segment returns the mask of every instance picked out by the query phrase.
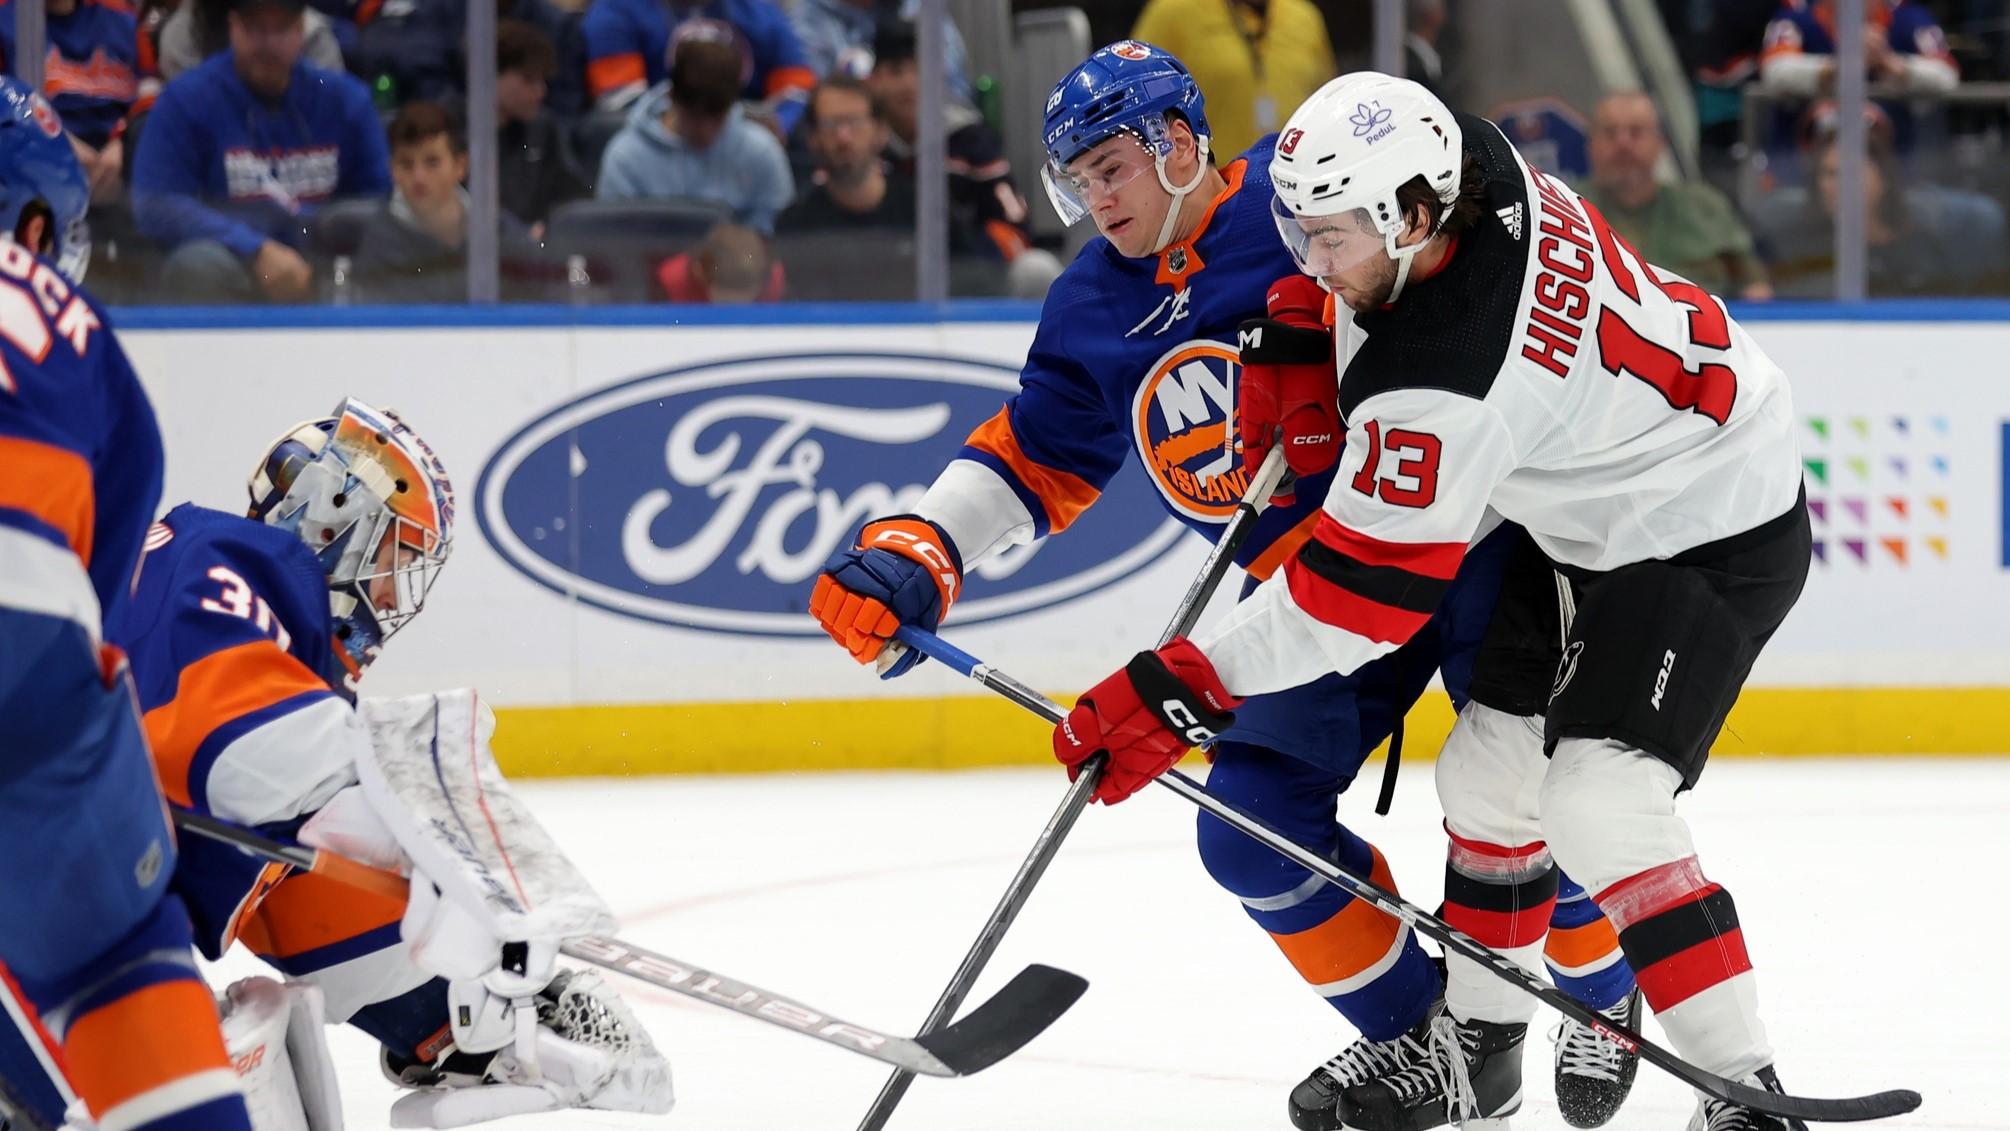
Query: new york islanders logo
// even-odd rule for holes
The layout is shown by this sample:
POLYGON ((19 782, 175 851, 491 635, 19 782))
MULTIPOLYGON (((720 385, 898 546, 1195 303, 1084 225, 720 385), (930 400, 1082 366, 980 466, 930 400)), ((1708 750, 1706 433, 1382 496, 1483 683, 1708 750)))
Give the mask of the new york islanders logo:
POLYGON ((1235 345, 1201 338, 1176 345, 1152 365, 1135 393, 1132 411, 1134 435, 1142 463, 1165 500, 1179 513, 1200 521, 1225 522, 1234 511, 1247 481, 1232 447, 1230 431, 1232 392, 1241 370, 1235 345))

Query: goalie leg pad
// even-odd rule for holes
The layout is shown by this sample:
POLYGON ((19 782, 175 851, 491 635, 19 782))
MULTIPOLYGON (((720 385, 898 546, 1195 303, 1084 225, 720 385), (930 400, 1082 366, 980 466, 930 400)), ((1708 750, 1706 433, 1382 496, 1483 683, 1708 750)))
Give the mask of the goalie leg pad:
POLYGON ((302 983, 283 984, 262 976, 237 981, 218 1001, 227 1048, 242 1087, 255 1131, 342 1131, 343 1119, 336 1077, 325 1036, 326 1020, 321 991, 302 983))

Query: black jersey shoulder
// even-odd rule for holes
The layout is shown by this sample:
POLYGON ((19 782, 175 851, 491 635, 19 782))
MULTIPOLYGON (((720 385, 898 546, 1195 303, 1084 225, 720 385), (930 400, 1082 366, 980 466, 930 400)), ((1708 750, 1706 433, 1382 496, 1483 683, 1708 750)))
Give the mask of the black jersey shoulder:
POLYGON ((1351 361, 1340 385, 1340 407, 1344 417, 1375 394, 1402 388, 1439 389, 1483 400, 1507 360, 1528 261, 1526 238, 1532 216, 1526 182, 1508 141, 1493 123, 1475 116, 1457 113, 1465 153, 1474 159, 1485 184, 1485 213, 1473 229, 1461 235, 1454 255, 1438 274, 1420 283, 1412 283, 1392 307, 1356 315, 1356 323, 1368 336, 1351 361))

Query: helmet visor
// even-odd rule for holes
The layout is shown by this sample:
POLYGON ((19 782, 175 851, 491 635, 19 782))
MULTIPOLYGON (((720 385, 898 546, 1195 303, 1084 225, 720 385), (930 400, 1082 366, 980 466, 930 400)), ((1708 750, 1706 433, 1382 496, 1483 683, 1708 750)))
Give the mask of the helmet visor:
POLYGON ((1272 215, 1280 235, 1302 272, 1311 276, 1324 278, 1344 272, 1386 250, 1386 237, 1376 229, 1368 211, 1363 208, 1317 217, 1294 215, 1281 200, 1273 197, 1272 215))
POLYGON ((1139 177, 1156 170, 1155 158, 1135 133, 1125 130, 1106 139, 1064 166, 1050 159, 1042 166, 1041 176, 1050 202, 1065 225, 1071 226, 1089 214, 1099 202, 1120 192, 1139 177))

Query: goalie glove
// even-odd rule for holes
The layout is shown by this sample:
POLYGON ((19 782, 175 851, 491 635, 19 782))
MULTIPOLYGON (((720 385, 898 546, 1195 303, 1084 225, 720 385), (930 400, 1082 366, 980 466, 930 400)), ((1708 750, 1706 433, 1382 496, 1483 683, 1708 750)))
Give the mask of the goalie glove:
POLYGON ((492 1053, 477 1053, 457 1048, 431 1066, 384 1053, 384 1072, 396 1085, 419 1090, 396 1101, 390 1114, 393 1128, 451 1128, 522 1114, 577 1108, 664 1114, 675 1104, 669 1065, 625 1003, 592 971, 564 971, 534 996, 535 1025, 527 1043, 519 1041, 492 1053))

